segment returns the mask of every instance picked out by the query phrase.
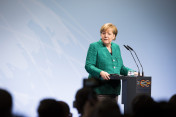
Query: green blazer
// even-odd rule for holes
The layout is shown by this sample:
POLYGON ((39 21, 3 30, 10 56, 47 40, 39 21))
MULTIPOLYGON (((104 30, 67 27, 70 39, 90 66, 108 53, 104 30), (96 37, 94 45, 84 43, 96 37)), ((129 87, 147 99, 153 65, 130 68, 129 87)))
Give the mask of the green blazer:
MULTIPOLYGON (((91 43, 88 50, 86 60, 85 68, 86 70, 89 74, 89 78, 97 78, 103 80, 100 75, 101 70, 102 71, 105 71, 111 74, 127 75, 128 71, 128 70, 132 70, 123 65, 122 57, 121 56, 120 49, 118 45, 112 42, 111 41, 112 56, 111 54, 103 43, 101 39, 97 42, 91 43)), ((97 94, 106 95, 120 95, 121 84, 120 80, 109 80, 107 83, 97 88, 96 89, 97 94)))

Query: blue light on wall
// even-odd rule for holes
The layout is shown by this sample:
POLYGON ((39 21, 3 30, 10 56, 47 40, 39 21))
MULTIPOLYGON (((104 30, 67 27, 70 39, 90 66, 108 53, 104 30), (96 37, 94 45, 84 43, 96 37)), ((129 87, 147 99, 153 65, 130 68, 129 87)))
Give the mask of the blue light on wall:
MULTIPOLYGON (((166 0, 162 1, 158 0, 152 1, 153 0, 143 1, 137 0, 133 1, 127 0, 128 1, 102 0, 86 1, 78 0, 74 1, 48 0, 12 0, 1 0, 0 3, 0 81, 0 87, 9 90, 13 96, 14 102, 14 106, 13 108, 15 113, 20 113, 27 116, 38 116, 36 111, 40 100, 47 97, 51 97, 65 101, 69 104, 74 117, 77 117, 77 111, 73 107, 72 103, 77 90, 82 87, 82 79, 88 76, 88 74, 85 70, 84 67, 87 51, 90 43, 100 40, 99 28, 105 23, 110 22, 116 25, 119 31, 115 43, 120 44, 122 56, 125 66, 129 67, 137 70, 137 69, 130 55, 123 47, 124 43, 133 47, 137 53, 143 65, 145 71, 145 75, 152 76, 152 97, 156 100, 166 99, 166 100, 176 93, 175 78, 176 52, 175 54, 176 34, 176 13, 176 2, 171 0, 166 0)), ((120 104, 121 98, 118 102, 123 112, 123 105, 120 104)))

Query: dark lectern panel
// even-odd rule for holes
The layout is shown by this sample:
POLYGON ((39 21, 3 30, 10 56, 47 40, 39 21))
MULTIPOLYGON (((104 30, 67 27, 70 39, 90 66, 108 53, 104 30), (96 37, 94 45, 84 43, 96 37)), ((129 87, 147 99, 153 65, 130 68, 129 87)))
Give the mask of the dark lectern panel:
POLYGON ((124 104, 124 113, 127 114, 131 114, 132 112, 132 110, 131 103, 135 96, 143 94, 151 96, 151 77, 136 77, 126 76, 122 76, 114 74, 112 75, 110 75, 110 79, 113 80, 122 80, 122 104, 124 104))

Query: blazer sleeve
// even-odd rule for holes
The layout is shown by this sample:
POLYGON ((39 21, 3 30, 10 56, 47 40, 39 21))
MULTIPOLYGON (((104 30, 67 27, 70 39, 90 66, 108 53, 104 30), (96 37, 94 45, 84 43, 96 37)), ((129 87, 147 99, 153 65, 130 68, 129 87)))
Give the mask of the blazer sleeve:
POLYGON ((102 70, 96 67, 97 58, 98 50, 98 49, 95 44, 90 44, 87 54, 85 68, 88 73, 92 75, 90 76, 97 77, 97 79, 100 75, 100 73, 102 70))
POLYGON ((129 69, 130 70, 133 71, 133 70, 129 68, 124 66, 123 64, 120 71, 121 76, 122 75, 123 75, 127 76, 128 74, 129 69))

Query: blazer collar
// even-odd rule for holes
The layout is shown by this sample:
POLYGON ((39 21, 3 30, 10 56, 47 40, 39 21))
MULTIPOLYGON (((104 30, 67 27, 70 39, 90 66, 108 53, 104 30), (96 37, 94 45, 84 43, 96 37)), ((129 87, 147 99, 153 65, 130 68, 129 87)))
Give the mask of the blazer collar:
MULTIPOLYGON (((111 42, 112 55, 113 56, 115 51, 114 44, 115 43, 111 42)), ((103 47, 107 47, 104 45, 104 44, 101 39, 97 42, 103 47)), ((107 48, 106 49, 107 53, 110 55, 111 55, 108 50, 107 48)))

